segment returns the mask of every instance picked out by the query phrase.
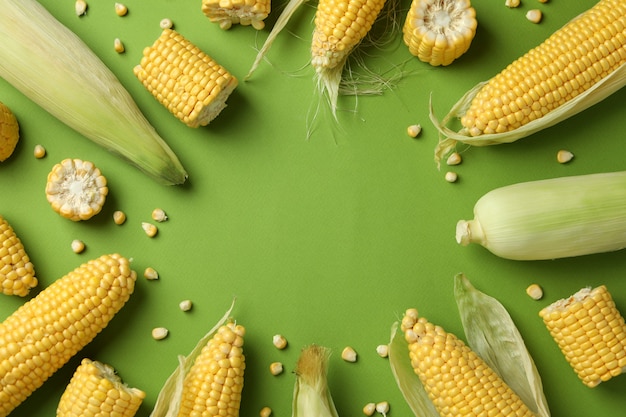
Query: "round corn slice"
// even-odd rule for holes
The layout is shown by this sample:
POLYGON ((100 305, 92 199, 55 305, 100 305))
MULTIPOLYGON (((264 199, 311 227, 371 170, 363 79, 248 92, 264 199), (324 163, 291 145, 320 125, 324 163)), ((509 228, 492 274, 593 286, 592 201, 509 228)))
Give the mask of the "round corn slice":
POLYGON ((2 103, 0 103, 0 162, 2 162, 12 155, 19 139, 19 125, 14 115, 8 107, 2 103))
POLYGON ((91 162, 78 159, 66 159, 54 166, 48 177, 45 191, 47 199, 54 210, 63 217, 74 221, 87 220, 101 211, 108 193, 107 181, 98 168, 91 162))

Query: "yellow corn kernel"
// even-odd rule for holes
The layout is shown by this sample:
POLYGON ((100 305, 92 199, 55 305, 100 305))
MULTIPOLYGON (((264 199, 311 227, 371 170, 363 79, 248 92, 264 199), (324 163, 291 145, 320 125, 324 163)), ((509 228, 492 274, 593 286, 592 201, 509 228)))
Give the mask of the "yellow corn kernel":
POLYGON ((407 129, 407 133, 410 137, 415 138, 421 134, 422 128, 420 124, 416 124, 414 125, 410 125, 407 129))
POLYGON ((83 252, 85 249, 85 245, 83 241, 76 239, 74 239, 71 243, 71 248, 73 252, 78 254, 83 252))
POLYGON ((447 66, 466 52, 475 36, 477 26, 476 13, 469 0, 442 0, 438 1, 418 0, 413 0, 403 27, 403 39, 411 54, 434 66, 447 66))
POLYGON ((370 402, 365 405, 362 410, 365 415, 369 417, 373 415, 376 411, 376 404, 372 402, 370 402))
POLYGON ((155 225, 148 222, 142 222, 141 226, 147 236, 151 238, 156 236, 157 232, 158 234, 158 229, 155 225))
POLYGON ((86 14, 88 5, 87 4, 85 0, 76 0, 75 3, 75 14, 80 17, 86 14))
POLYGON ((527 287, 526 292, 528 296, 535 300, 539 300, 544 297, 543 296, 543 289, 537 284, 532 284, 527 287))
POLYGON ((287 340, 284 336, 280 334, 275 334, 277 335, 274 335, 272 340, 273 344, 277 349, 281 350, 286 348, 287 346, 287 340))
POLYGON ((167 328, 163 327, 156 327, 152 329, 151 335, 153 339, 158 340, 162 340, 166 338, 169 334, 169 330, 167 328))
POLYGON ((541 10, 537 9, 532 9, 526 12, 526 19, 533 23, 540 23, 543 17, 541 10))
POLYGON ((115 38, 114 41, 114 49, 117 53, 121 53, 125 52, 125 47, 123 43, 119 38, 115 38))
POLYGON ((626 366, 626 324, 605 285, 593 289, 589 288, 582 289, 570 297, 560 300, 541 310, 539 314, 550 333, 581 381, 588 387, 594 387, 622 373, 626 366))
POLYGON ((412 365, 434 406, 442 417, 457 417, 463 415, 494 415, 525 417, 534 417, 534 415, 511 388, 474 352, 460 339, 438 326, 419 316, 416 309, 408 309, 402 319, 401 328, 409 345, 409 354, 412 365))
POLYGON ((19 126, 17 120, 11 110, 4 104, 0 102, 0 162, 4 161, 12 155, 19 140, 19 126))
POLYGON ((3 294, 10 295, 26 296, 33 287, 37 286, 38 281, 35 276, 34 267, 19 238, 12 227, 5 218, 0 215, 0 289, 3 294))
POLYGON ((44 158, 46 154, 46 150, 42 145, 38 144, 34 147, 33 154, 36 157, 34 158, 40 159, 44 158))
POLYGON ((113 219, 115 224, 120 225, 122 225, 126 220, 126 215, 123 211, 117 210, 113 213, 113 219))
POLYGON ((273 362, 272 364, 271 362, 269 369, 270 369, 270 373, 275 376, 282 374, 284 370, 284 367, 282 363, 280 362, 273 362))
POLYGON ((54 166, 48 175, 45 191, 47 199, 54 211, 63 217, 74 221, 87 220, 100 212, 105 202, 108 192, 107 181, 98 168, 91 162, 78 159, 65 159, 54 166))
POLYGON ((193 305, 192 301, 187 299, 180 302, 179 305, 180 310, 184 312, 190 311, 192 309, 193 305))
POLYGON ((119 16, 124 16, 128 13, 128 9, 127 6, 121 3, 117 3, 117 1, 114 5, 114 9, 116 14, 119 16))
POLYGON ((185 377, 180 409, 177 417, 200 416, 212 416, 235 417, 239 416, 239 411, 244 379, 245 359, 243 353, 243 347, 245 331, 243 326, 230 322, 218 328, 216 333, 202 349, 201 353, 195 360, 189 372, 185 377))
POLYGON ((559 150, 557 153, 557 161, 562 164, 569 162, 574 158, 574 154, 572 152, 565 150, 559 150))
POLYGON ((144 49, 141 61, 133 70, 135 75, 152 95, 164 106, 182 122, 191 127, 207 126, 226 106, 227 99, 236 87, 238 83, 237 79, 224 68, 181 35, 172 29, 165 29, 153 45, 144 49))
POLYGON ((596 5, 568 23, 553 34, 544 42, 515 61, 481 88, 472 101, 465 115, 461 117, 461 123, 471 136, 512 131, 553 111, 590 88, 626 62, 626 3, 621 0, 601 0, 596 5))
POLYGON ((144 271, 144 278, 146 278, 148 280, 155 280, 159 279, 159 275, 157 271, 153 268, 151 267, 147 267, 144 271))
POLYGON ((171 29, 173 26, 173 22, 172 20, 168 18, 165 18, 160 21, 159 25, 161 29, 171 29))
POLYGON ((259 415, 261 417, 270 417, 272 414, 272 410, 270 407, 266 406, 260 410, 259 415))
POLYGON ((163 209, 157 208, 153 210, 151 215, 152 219, 158 222, 163 222, 168 220, 168 217, 163 209))
POLYGON ((107 326, 116 313, 122 308, 134 290, 136 275, 127 259, 118 254, 101 256, 84 264, 57 280, 20 307, 0 324, 0 338, 3 347, 0 352, 0 417, 5 417, 60 368, 107 326))
POLYGON ((56 415, 58 417, 84 417, 88 416, 109 417, 132 417, 136 414, 146 395, 143 391, 136 388, 131 388, 123 383, 112 367, 103 363, 84 358, 76 370, 60 399, 56 415))
POLYGON ((255 29, 260 30, 265 26, 264 22, 271 10, 271 0, 202 0, 202 11, 211 21, 219 24, 222 29, 227 30, 234 24, 240 24, 246 26, 252 25, 255 29))
POLYGON ((445 163, 449 166, 454 166, 459 165, 462 161, 462 159, 461 155, 457 152, 452 152, 448 157, 445 163))
POLYGON ((356 351, 352 348, 352 347, 348 346, 342 350, 341 356, 344 361, 353 363, 357 361, 358 356, 356 351))

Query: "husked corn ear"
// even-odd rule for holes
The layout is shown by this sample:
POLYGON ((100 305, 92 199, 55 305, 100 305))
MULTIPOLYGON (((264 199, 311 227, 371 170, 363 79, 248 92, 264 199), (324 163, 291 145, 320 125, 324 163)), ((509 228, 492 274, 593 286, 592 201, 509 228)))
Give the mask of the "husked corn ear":
POLYGON ((626 368, 626 323, 617 308, 607 287, 603 285, 593 289, 584 288, 568 298, 559 300, 540 311, 540 316, 565 357, 584 384, 589 387, 594 387, 622 373, 626 368))
POLYGON ((134 73, 150 93, 164 106, 181 121, 192 128, 208 125, 226 106, 227 99, 238 84, 238 80, 224 68, 176 31, 172 29, 164 29, 159 37, 152 46, 145 48, 139 65, 135 66, 134 73))
POLYGON ((143 391, 136 388, 131 388, 123 383, 112 367, 103 363, 84 358, 78 367, 61 397, 56 413, 56 417, 133 417, 137 412, 146 395, 143 391))
POLYGON ((219 24, 221 28, 227 30, 234 24, 240 24, 245 26, 252 25, 255 29, 259 30, 263 29, 265 25, 264 21, 271 11, 271 0, 202 0, 202 11, 211 21, 219 24))
POLYGON ((19 308, 0 325, 0 417, 5 417, 46 381, 55 372, 105 328, 113 317, 123 306, 133 292, 136 276, 127 259, 117 254, 103 256, 85 263, 53 283, 19 308))
POLYGON ((622 0, 602 0, 593 7, 567 24, 548 38, 545 42, 528 52, 490 80, 478 93, 472 101, 470 106, 460 122, 471 136, 511 131, 543 116, 566 103, 591 87, 626 62, 626 2, 622 0))
POLYGON ((31 288, 37 287, 38 281, 35 275, 34 267, 21 241, 11 226, 5 218, 0 215, 0 281, 2 293, 9 295, 27 296, 31 288))
POLYGON ((17 120, 11 110, 4 104, 0 102, 0 162, 4 161, 11 156, 19 140, 19 126, 17 120))
POLYGON ((408 309, 402 319, 401 328, 409 345, 409 354, 414 371, 419 377, 428 395, 441 417, 450 417, 469 416, 534 417, 534 415, 511 388, 474 352, 461 340, 454 335, 418 316, 416 309, 408 309))
POLYGON ((245 328, 231 321, 219 327, 215 334, 203 348, 200 354, 195 360, 184 381, 182 396, 178 417, 237 417, 239 413, 242 389, 244 381, 245 359, 243 351, 245 328))
POLYGON ((403 27, 403 39, 411 54, 434 66, 447 66, 462 55, 468 50, 475 35, 477 26, 476 13, 469 0, 413 0, 403 27))

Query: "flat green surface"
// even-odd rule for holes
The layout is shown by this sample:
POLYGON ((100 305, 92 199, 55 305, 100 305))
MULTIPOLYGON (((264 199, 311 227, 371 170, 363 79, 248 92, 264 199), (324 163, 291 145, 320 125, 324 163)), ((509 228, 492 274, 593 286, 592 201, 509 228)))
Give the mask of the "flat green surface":
MULTIPOLYGON (((454 274, 464 272, 476 287, 500 299, 515 320, 541 373, 552 416, 618 416, 626 405, 626 377, 619 377, 592 390, 583 386, 560 353, 537 314, 542 307, 587 285, 607 284, 619 308, 626 313, 626 259, 623 252, 552 261, 518 262, 500 259, 479 247, 458 247, 453 236, 457 220, 471 216, 473 203, 489 189, 521 181, 623 169, 624 90, 576 117, 515 144, 466 150, 457 183, 447 183, 432 161, 437 135, 427 116, 429 94, 441 115, 471 86, 490 77, 594 2, 577 0, 526 1, 520 9, 508 9, 502 0, 474 1, 480 25, 470 51, 448 68, 433 68, 411 56, 397 35, 392 44, 368 50, 364 60, 373 71, 405 72, 405 78, 381 96, 340 97, 339 128, 324 114, 314 120, 313 71, 307 64, 314 3, 304 6, 283 32, 251 80, 240 84, 222 114, 208 127, 193 130, 180 123, 155 101, 131 73, 142 52, 160 33, 159 20, 171 17, 175 28, 242 80, 268 32, 237 26, 223 32, 200 12, 200 1, 126 0, 130 13, 122 19, 114 14, 113 1, 90 1, 87 17, 75 17, 73 1, 41 1, 55 16, 83 38, 122 81, 151 122, 178 155, 191 176, 186 186, 163 187, 57 121, 0 79, 0 99, 14 111, 21 125, 21 140, 15 154, 0 166, 0 213, 10 221, 30 255, 43 288, 87 260, 114 251, 131 258, 139 275, 150 265, 161 274, 157 282, 139 278, 135 294, 106 330, 10 415, 38 417, 54 415, 59 397, 82 356, 112 364, 128 384, 143 389, 148 395, 138 415, 148 417, 161 385, 176 365, 176 355, 187 354, 237 297, 234 315, 247 329, 246 345, 247 365, 241 416, 255 416, 265 404, 279 417, 290 416, 294 365, 301 348, 314 342, 332 348, 329 382, 340 416, 358 416, 366 402, 390 401, 392 417, 411 415, 395 384, 387 360, 376 356, 376 346, 388 341, 391 325, 407 307, 416 307, 426 317, 463 337, 452 289, 454 274), (110 193, 102 213, 87 222, 75 223, 54 214, 43 193, 50 167, 66 157, 92 160, 109 180, 110 193), (146 238, 140 226, 158 206, 170 216, 155 239, 146 238), (527 296, 524 288, 536 282, 544 287, 545 299, 536 302, 527 296), (342 362, 339 352, 349 344, 360 354, 356 365, 342 362), (537 6, 546 16, 539 26, 526 21, 524 12, 537 6), (556 163, 555 154, 562 147, 577 155, 567 166, 556 163), (159 343, 150 337, 152 327, 167 326, 171 335, 159 343), (280 352, 270 343, 277 332, 289 339, 289 349, 280 352), (267 368, 272 361, 283 361, 287 372, 274 378, 267 368), (407 137, 406 126, 421 122, 424 131, 418 139, 407 137), (77 256, 69 247, 73 238, 85 241, 88 250, 77 256), (123 226, 114 225, 111 214, 121 208, 129 218, 123 226), (49 153, 42 161, 32 157, 34 145, 43 144, 49 153), (177 306, 182 299, 193 299, 194 310, 184 314, 177 306), (126 53, 118 56, 112 48, 116 36, 126 44, 126 53)), ((6 317, 26 300, 5 295, 0 302, 0 317, 6 317)), ((283 5, 276 4, 266 26, 271 27, 283 5)), ((410 4, 403 0, 402 15, 410 4)))

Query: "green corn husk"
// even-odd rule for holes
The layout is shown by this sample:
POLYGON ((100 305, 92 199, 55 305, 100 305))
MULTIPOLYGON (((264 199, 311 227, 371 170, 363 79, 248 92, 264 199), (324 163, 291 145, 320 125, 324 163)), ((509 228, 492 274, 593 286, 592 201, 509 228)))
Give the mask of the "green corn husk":
POLYGON ((145 118, 128 92, 116 77, 82 40, 57 20, 36 0, 0 0, 0 76, 34 102, 71 128, 105 148, 121 156, 160 182, 169 185, 185 183, 187 173, 174 153, 145 118))
POLYGON ((292 417, 339 417, 333 401, 327 382, 328 361, 331 352, 329 348, 316 345, 312 345, 303 349, 298 360, 295 371, 296 377, 293 398, 292 417))

